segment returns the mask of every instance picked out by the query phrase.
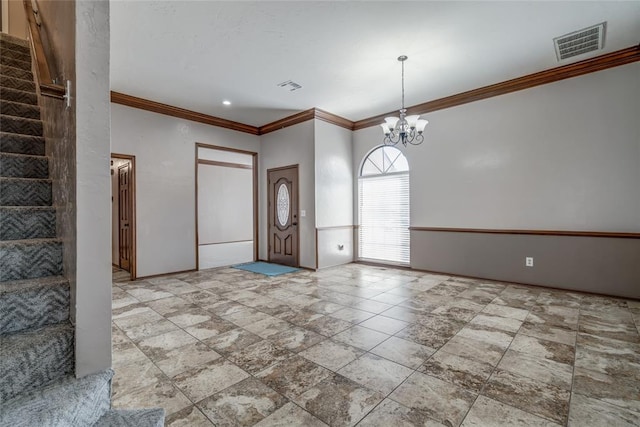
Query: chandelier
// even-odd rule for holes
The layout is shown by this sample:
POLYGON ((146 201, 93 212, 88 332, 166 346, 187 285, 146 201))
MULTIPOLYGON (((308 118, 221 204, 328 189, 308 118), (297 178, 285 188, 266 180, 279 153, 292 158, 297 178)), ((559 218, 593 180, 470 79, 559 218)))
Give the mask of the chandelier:
POLYGON ((414 145, 419 145, 424 141, 423 132, 428 120, 420 119, 420 115, 413 115, 407 116, 404 102, 404 62, 409 58, 404 55, 398 57, 398 61, 402 63, 402 107, 399 111, 399 117, 389 117, 385 118, 385 122, 380 125, 383 129, 384 133, 384 139, 383 141, 385 145, 395 145, 401 142, 405 147, 409 144, 414 145))

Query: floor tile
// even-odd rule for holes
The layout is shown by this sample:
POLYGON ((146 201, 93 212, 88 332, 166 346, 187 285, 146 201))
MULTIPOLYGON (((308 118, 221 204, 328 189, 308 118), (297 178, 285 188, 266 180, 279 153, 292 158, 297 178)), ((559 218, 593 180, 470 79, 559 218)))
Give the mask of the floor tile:
POLYGON ((175 384, 191 401, 195 403, 249 377, 247 373, 235 365, 222 359, 217 360, 188 370, 180 374, 173 378, 175 384))
POLYGON ((298 354, 309 360, 333 371, 337 371, 341 368, 362 355, 364 351, 349 345, 333 341, 328 339, 298 354))
POLYGON ((445 425, 429 418, 420 410, 408 408, 390 399, 386 399, 380 404, 359 423, 357 427, 414 427, 418 426, 425 427, 445 427, 445 425))
POLYGON ((114 320, 114 323, 120 328, 125 331, 133 327, 158 321, 163 320, 163 316, 150 309, 148 309, 139 313, 120 318, 114 320))
POLYGON ((186 396, 169 381, 161 381, 146 387, 140 388, 131 393, 120 395, 112 401, 112 405, 114 409, 132 409, 162 407, 165 411, 165 415, 169 415, 188 407, 192 404, 186 396))
POLYGON ((168 377, 173 377, 187 370, 218 359, 221 357, 220 355, 202 343, 197 343, 191 344, 171 350, 165 353, 162 358, 153 361, 168 377))
POLYGON ((529 336, 522 334, 517 334, 510 345, 510 349, 533 357, 547 359, 566 364, 573 365, 575 357, 575 347, 529 336))
POLYGON ((284 348, 296 353, 314 345, 328 338, 312 331, 298 327, 292 327, 289 329, 271 336, 269 340, 277 346, 284 348))
POLYGON ((310 389, 295 399, 294 402, 324 422, 332 426, 354 426, 385 397, 381 393, 365 388, 339 374, 334 374, 310 389))
POLYGON ((267 385, 282 394, 291 399, 332 375, 331 371, 320 366, 300 356, 294 356, 273 365, 255 375, 267 385))
POLYGON ((525 321, 519 331, 519 333, 534 337, 572 346, 575 346, 576 332, 566 329, 549 326, 543 324, 531 323, 525 321))
POLYGON ((255 322, 245 326, 243 328, 263 338, 269 338, 270 336, 278 334, 278 333, 289 329, 293 326, 287 322, 272 316, 272 317, 255 322))
POLYGON ((415 370, 436 351, 435 349, 412 342, 398 337, 392 336, 380 344, 373 348, 370 352, 377 355, 415 370))
POLYGON ((293 403, 289 402, 255 425, 255 427, 291 427, 295 426, 314 427, 326 427, 327 425, 312 415, 293 403))
POLYGON ((142 302, 146 302, 166 298, 175 296, 174 295, 159 288, 155 289, 142 288, 132 289, 126 289, 125 287, 125 291, 132 296, 142 302))
POLYGON ((208 397, 197 403, 198 408, 217 426, 252 426, 267 417, 287 403, 287 399, 265 385, 257 379, 250 377, 208 397))
POLYGON ((476 398, 476 394, 444 381, 421 373, 415 372, 389 396, 389 398, 409 408, 414 408, 423 412, 431 418, 446 425, 459 425, 476 398))
POLYGON ((380 315, 371 318, 360 323, 359 326, 361 326, 381 332, 392 335, 398 332, 406 327, 410 323, 399 320, 387 317, 380 315))
POLYGON ((499 316, 489 315, 481 313, 479 314, 470 321, 470 325, 477 325, 482 326, 487 328, 491 328, 501 330, 513 333, 517 332, 522 324, 522 321, 517 319, 501 317, 499 316))
POLYGON ((243 327, 249 324, 257 322, 263 320, 271 318, 271 316, 265 313, 261 312, 256 309, 247 307, 247 308, 239 310, 229 314, 223 316, 224 319, 238 326, 243 327))
POLYGON ((162 319, 151 323, 147 323, 123 329, 127 336, 132 340, 138 342, 147 338, 163 334, 167 332, 174 331, 180 329, 174 324, 166 319, 162 319))
POLYGON ((484 387, 482 394, 493 399, 555 422, 561 424, 566 423, 569 406, 569 391, 554 386, 543 382, 506 371, 496 370, 484 387))
POLYGON ((389 394, 413 372, 413 370, 401 365, 371 354, 364 354, 364 355, 340 369, 338 373, 350 379, 367 388, 378 391, 385 395, 389 394))
POLYGON ((614 322, 606 320, 597 319, 592 317, 583 316, 580 321, 579 332, 585 333, 607 338, 615 339, 635 343, 640 343, 640 336, 637 329, 631 321, 624 323, 616 321, 614 322))
POLYGON ((236 352, 262 340, 260 337, 250 332, 240 328, 237 328, 207 339, 203 340, 204 343, 218 352, 226 356, 231 353, 236 352))
POLYGON ((345 321, 357 324, 375 316, 374 314, 366 311, 356 309, 354 308, 346 307, 342 309, 334 312, 331 315, 331 316, 345 321))
POLYGON ((479 361, 488 363, 494 366, 499 362, 510 343, 512 337, 508 333, 501 331, 494 331, 480 330, 473 328, 467 327, 447 342, 441 349, 445 352, 479 361))
POLYGON ((184 330, 191 335, 200 340, 204 340, 221 334, 236 328, 236 325, 221 318, 212 315, 210 320, 204 321, 191 326, 185 327, 184 330))
POLYGON ((130 341, 112 345, 112 366, 117 369, 119 367, 127 365, 132 363, 144 361, 148 359, 146 355, 132 342, 130 341))
POLYGON ((511 350, 508 350, 504 355, 497 368, 505 371, 524 376, 553 385, 559 388, 570 391, 572 383, 573 371, 573 366, 553 361, 548 359, 533 357, 529 355, 511 350))
POLYGON ((215 427, 213 423, 194 405, 193 405, 165 417, 165 427, 215 427))
POLYGON ((340 333, 334 336, 333 339, 361 349, 367 351, 389 338, 389 335, 366 328, 356 325, 347 330, 340 333))
POLYGON ((640 423, 640 412, 631 411, 598 399, 588 397, 577 394, 572 394, 568 426, 571 427, 596 426, 627 427, 637 427, 640 423))
POLYGON ((153 359, 158 359, 163 358, 166 353, 171 350, 189 344, 193 344, 197 342, 197 340, 187 333, 181 330, 176 330, 152 337, 144 339, 138 343, 138 347, 148 356, 153 359))
POLYGON ((112 398, 116 398, 122 395, 133 393, 141 389, 167 379, 166 375, 159 369, 148 359, 145 359, 125 365, 116 368, 112 383, 112 398))
POLYGON ((301 310, 289 311, 282 313, 277 315, 277 317, 299 327, 306 327, 306 325, 315 320, 321 319, 326 316, 310 310, 302 309, 301 310))
POLYGON ((529 310, 525 309, 516 308, 498 304, 489 304, 484 308, 482 312, 491 315, 514 319, 524 321, 528 314, 529 314, 529 310))
POLYGON ((620 377, 616 377, 577 367, 576 366, 574 375, 573 392, 590 397, 597 398, 601 400, 633 411, 640 412, 640 389, 638 380, 633 378, 620 377))
POLYGON ((447 353, 441 350, 436 353, 423 365, 418 370, 423 373, 443 380, 456 385, 473 392, 478 393, 490 376, 494 369, 494 365, 447 353))
POLYGON ((179 326, 179 327, 184 328, 210 320, 212 317, 211 313, 199 308, 198 308, 175 312, 167 316, 167 319, 179 326))
POLYGON ((561 425, 539 417, 516 408, 499 402, 484 396, 479 396, 464 420, 461 427, 485 427, 489 426, 494 427, 558 427, 561 425))
POLYGON ((276 346, 267 340, 263 340, 250 345, 240 350, 228 354, 227 358, 251 374, 255 374, 293 355, 290 351, 276 346))

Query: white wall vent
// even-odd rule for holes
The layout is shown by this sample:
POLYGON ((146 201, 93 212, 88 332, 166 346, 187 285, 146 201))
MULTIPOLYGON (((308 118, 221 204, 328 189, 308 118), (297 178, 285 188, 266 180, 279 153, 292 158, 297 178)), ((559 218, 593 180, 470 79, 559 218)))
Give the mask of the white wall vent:
POLYGON ((294 91, 302 88, 302 86, 301 85, 290 80, 288 80, 276 85, 279 87, 284 88, 290 91, 294 91))
POLYGON ((599 24, 570 33, 553 39, 558 62, 559 61, 586 53, 604 48, 604 36, 606 28, 606 21, 599 24))

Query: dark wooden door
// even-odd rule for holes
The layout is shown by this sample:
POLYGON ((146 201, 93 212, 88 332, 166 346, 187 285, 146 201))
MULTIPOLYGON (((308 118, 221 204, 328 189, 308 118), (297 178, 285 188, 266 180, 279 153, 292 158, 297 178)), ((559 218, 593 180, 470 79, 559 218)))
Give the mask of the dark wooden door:
POLYGON ((269 247, 268 260, 275 263, 297 267, 299 263, 298 249, 299 245, 298 224, 298 165, 268 170, 268 219, 269 247))
POLYGON ((131 164, 128 162, 118 167, 118 190, 119 240, 119 267, 130 272, 130 265, 132 245, 131 226, 132 205, 131 194, 131 164))

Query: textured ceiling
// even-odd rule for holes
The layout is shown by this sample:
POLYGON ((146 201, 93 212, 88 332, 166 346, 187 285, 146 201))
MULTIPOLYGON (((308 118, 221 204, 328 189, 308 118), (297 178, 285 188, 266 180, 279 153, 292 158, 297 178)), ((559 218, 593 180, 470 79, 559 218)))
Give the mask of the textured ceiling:
POLYGON ((342 1, 300 2, 134 1, 111 1, 111 90, 128 94, 256 126, 263 125, 314 106, 354 121, 400 108, 400 65, 396 58, 402 54, 410 56, 405 66, 406 105, 413 105, 635 45, 640 42, 640 2, 388 2, 342 1), (556 59, 552 38, 607 20, 607 31, 604 49, 560 62, 556 59), (276 85, 289 79, 301 85, 302 89, 290 92, 276 85), (222 106, 224 99, 232 101, 232 106, 222 106))

